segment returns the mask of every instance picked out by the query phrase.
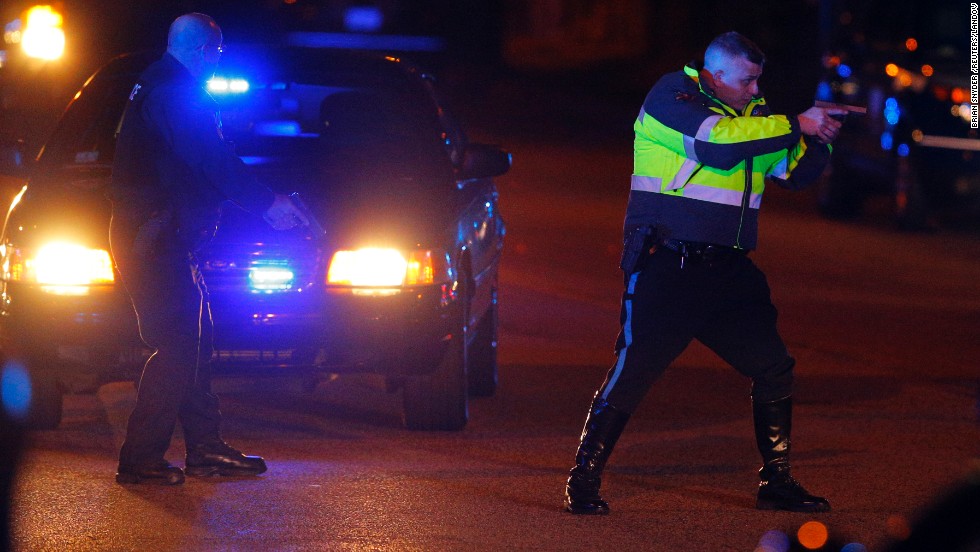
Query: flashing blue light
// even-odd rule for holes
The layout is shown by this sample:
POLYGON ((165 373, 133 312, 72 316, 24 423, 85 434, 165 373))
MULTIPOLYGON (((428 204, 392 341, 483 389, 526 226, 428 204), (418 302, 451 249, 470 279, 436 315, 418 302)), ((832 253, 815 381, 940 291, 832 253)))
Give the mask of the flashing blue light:
POLYGON ((852 69, 846 64, 842 64, 837 67, 837 72, 840 77, 846 79, 850 77, 852 73, 852 69))
POLYGON ((890 125, 896 125, 900 119, 901 111, 898 102, 894 97, 886 98, 884 112, 885 121, 890 125))
POLYGON ((817 100, 824 101, 833 101, 833 91, 831 85, 827 82, 822 81, 818 84, 815 96, 817 100))
POLYGON ((778 530, 769 530, 761 538, 759 542, 759 549, 768 552, 788 552, 790 545, 790 537, 785 533, 778 530))
POLYGON ((842 549, 841 547, 841 552, 867 552, 867 548, 863 544, 854 542, 846 544, 842 549))
POLYGON ((384 21, 384 17, 381 9, 375 6, 356 6, 346 9, 344 16, 344 24, 345 30, 352 32, 376 32, 380 30, 384 21))
POLYGON ((297 121, 287 120, 280 120, 278 121, 265 121, 254 123, 253 131, 256 135, 267 136, 298 136, 302 133, 300 125, 297 121))
POLYGON ((905 143, 901 143, 897 148, 897 154, 902 157, 906 157, 909 155, 910 151, 909 145, 905 143))
POLYGON ((9 416, 16 419, 23 419, 27 416, 31 402, 32 390, 29 376, 25 367, 17 362, 8 362, 2 368, 0 374, 0 404, 9 416))
POLYGON ((294 273, 285 262, 266 262, 268 263, 258 264, 252 267, 249 272, 249 285, 254 292, 260 292, 269 293, 277 291, 285 291, 292 288, 295 277, 294 273))
POLYGON ((214 77, 207 82, 207 88, 210 92, 223 94, 228 93, 239 94, 248 92, 250 85, 247 80, 239 78, 234 78, 214 77))
POLYGON ((276 159, 268 156, 241 156, 240 159, 247 165, 263 165, 271 163, 276 159))
POLYGON ((890 151, 893 147, 893 136, 891 132, 886 131, 882 133, 880 138, 881 146, 884 151, 890 151))

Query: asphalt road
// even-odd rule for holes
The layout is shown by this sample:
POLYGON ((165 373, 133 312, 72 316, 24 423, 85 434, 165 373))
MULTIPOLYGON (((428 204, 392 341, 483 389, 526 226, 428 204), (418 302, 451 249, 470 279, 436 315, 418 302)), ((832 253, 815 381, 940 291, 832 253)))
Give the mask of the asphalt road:
MULTIPOLYGON (((553 550, 753 551, 796 532, 805 522, 817 520, 830 530, 828 547, 880 550, 907 529, 926 506, 961 480, 980 458, 977 396, 980 314, 980 238, 971 234, 898 234, 878 216, 845 226, 817 218, 810 195, 772 192, 763 208, 760 248, 752 257, 768 274, 785 339, 798 361, 794 442, 794 473, 811 491, 828 497, 835 509, 819 516, 754 510, 758 460, 752 439, 748 382, 699 345, 688 350, 656 385, 624 433, 608 467, 603 490, 614 511, 606 518, 575 517, 560 511, 563 486, 590 399, 610 363, 617 328, 621 280, 617 267, 631 151, 615 129, 606 145, 571 140, 550 145, 518 132, 504 138, 515 154, 514 170, 500 181, 501 207, 509 225, 501 282, 500 390, 495 397, 472 401, 470 426, 458 433, 415 433, 399 427, 400 398, 369 378, 338 378, 306 396, 287 382, 220 382, 226 439, 243 450, 265 456, 271 468, 261 477, 234 480, 192 479, 177 488, 116 485, 113 477, 124 421, 134 397, 131 384, 109 384, 96 395, 68 396, 65 419, 59 430, 34 433, 20 470, 13 501, 15 550, 553 550)), ((182 464, 182 443, 177 438, 169 459, 182 464)))

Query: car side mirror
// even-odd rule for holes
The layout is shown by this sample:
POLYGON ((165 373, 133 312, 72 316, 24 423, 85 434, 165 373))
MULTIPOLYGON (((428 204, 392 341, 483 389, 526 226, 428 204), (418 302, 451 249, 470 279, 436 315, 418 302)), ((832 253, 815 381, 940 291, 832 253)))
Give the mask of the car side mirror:
POLYGON ((470 144, 466 147, 462 162, 457 169, 457 178, 466 179, 487 178, 502 175, 510 169, 512 162, 512 155, 496 146, 483 144, 470 144))

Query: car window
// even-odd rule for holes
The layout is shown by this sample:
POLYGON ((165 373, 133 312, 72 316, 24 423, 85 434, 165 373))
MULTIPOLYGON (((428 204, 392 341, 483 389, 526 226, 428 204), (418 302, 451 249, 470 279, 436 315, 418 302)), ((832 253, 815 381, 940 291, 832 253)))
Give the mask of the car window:
POLYGON ((116 75, 94 79, 85 87, 71 104, 41 154, 41 162, 44 167, 53 170, 92 167, 107 167, 111 165, 115 147, 115 132, 119 124, 122 111, 136 75, 116 75))
POLYGON ((218 98, 221 109, 222 128, 225 139, 234 144, 238 155, 255 164, 315 163, 318 157, 337 150, 356 148, 363 150, 365 154, 387 152, 394 148, 430 149, 429 154, 436 154, 440 134, 431 101, 406 89, 389 86, 359 87, 289 81, 285 82, 248 82, 248 92, 222 94, 218 98), (429 113, 424 109, 429 104, 429 113))
MULTIPOLYGON (((450 167, 452 148, 447 147, 446 114, 440 109, 429 83, 390 62, 377 59, 353 61, 343 57, 320 57, 313 52, 272 54, 262 50, 243 50, 226 55, 207 88, 219 105, 223 135, 238 156, 254 168, 262 180, 274 187, 279 182, 286 182, 290 189, 303 189, 329 181, 325 176, 344 174, 348 183, 354 179, 415 177, 450 167)), ((138 75, 130 72, 123 74, 107 72, 92 79, 69 108, 42 154, 42 165, 48 169, 48 174, 111 167, 116 134, 129 93, 138 75)), ((454 126, 452 133, 462 135, 454 126)))

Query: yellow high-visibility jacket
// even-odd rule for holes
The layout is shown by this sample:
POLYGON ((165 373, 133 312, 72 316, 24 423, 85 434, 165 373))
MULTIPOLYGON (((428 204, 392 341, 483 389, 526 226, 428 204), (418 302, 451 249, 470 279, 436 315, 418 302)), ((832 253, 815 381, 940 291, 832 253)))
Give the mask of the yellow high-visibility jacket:
POLYGON ((684 70, 665 75, 651 89, 634 124, 634 168, 625 223, 626 232, 638 226, 654 227, 659 237, 752 249, 756 247, 758 215, 766 179, 787 188, 799 189, 815 181, 820 175, 829 159, 830 147, 802 135, 796 117, 771 114, 763 97, 754 98, 740 114, 714 96, 711 89, 701 84, 697 68, 688 65, 684 70))

